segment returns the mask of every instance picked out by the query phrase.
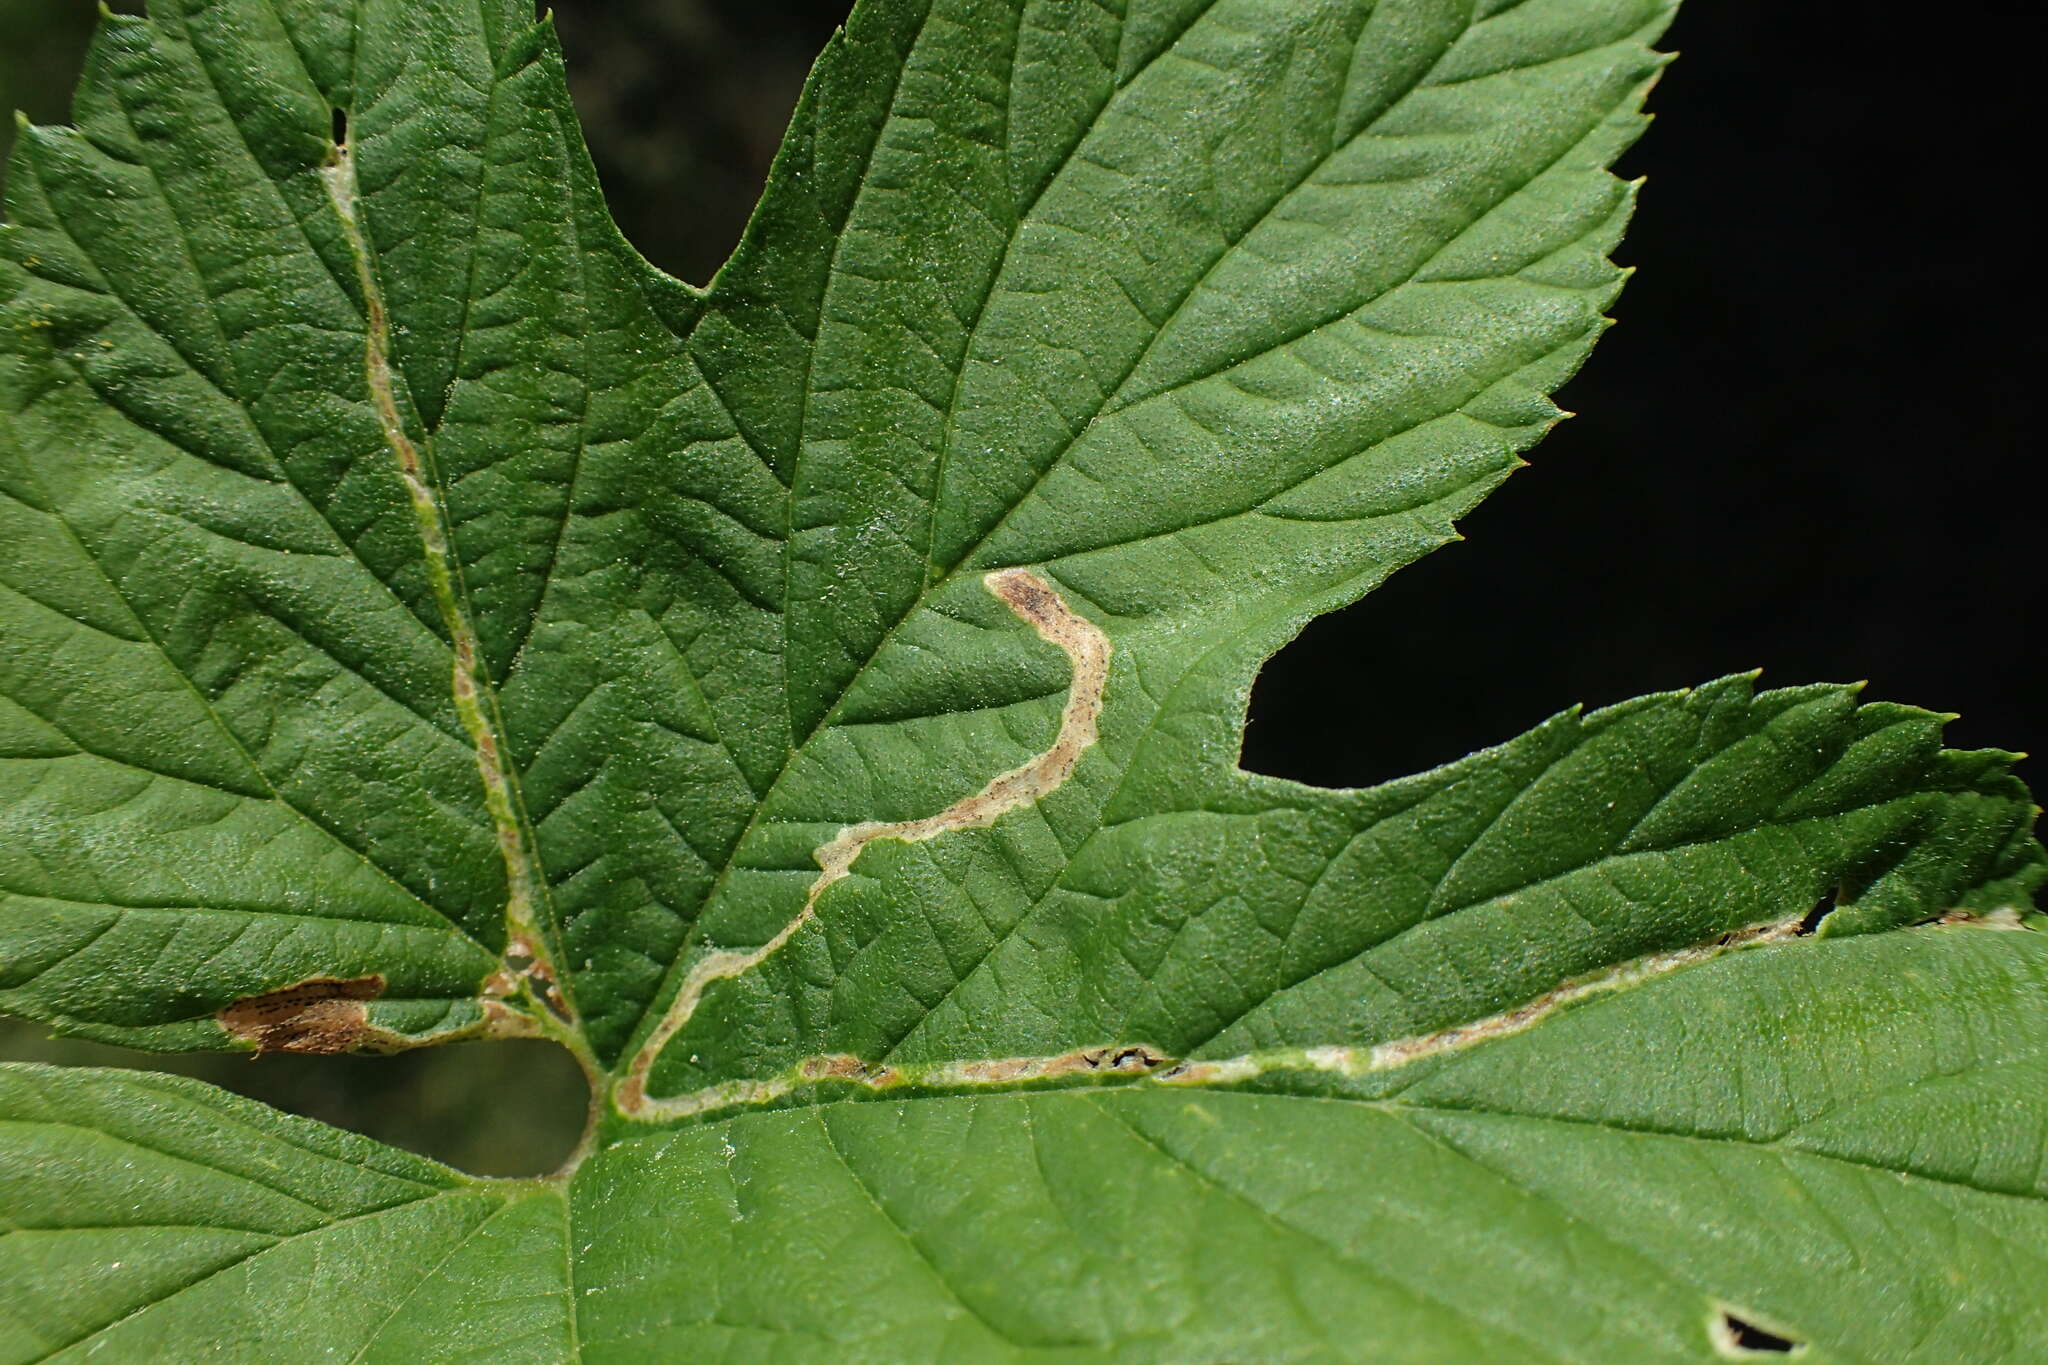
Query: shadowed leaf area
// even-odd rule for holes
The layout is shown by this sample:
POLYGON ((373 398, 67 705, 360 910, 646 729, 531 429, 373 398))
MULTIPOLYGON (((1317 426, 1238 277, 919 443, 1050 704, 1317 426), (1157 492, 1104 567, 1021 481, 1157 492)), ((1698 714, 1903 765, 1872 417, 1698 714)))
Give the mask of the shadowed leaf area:
MULTIPOLYGON (((2009 753, 1944 749, 1941 716, 1826 685, 1759 692, 1747 676, 1554 719, 1455 764, 1365 790, 1309 787, 1238 768, 1246 699, 1260 664, 1304 627, 1443 543, 1561 414, 1550 399, 1602 332, 1633 191, 1606 168, 1636 138, 1671 0, 862 0, 816 62, 741 245, 702 289, 649 266, 613 226, 574 119, 554 29, 518 0, 169 0, 100 23, 69 124, 19 133, 0 236, 0 1008, 66 1038, 167 1053, 404 1054, 477 1039, 543 1039, 590 1081, 583 1135, 552 1176, 493 1180, 182 1077, 84 1066, 0 1066, 0 1360, 952 1361, 2022 1359, 2048 1348, 2048 1310, 2011 1269, 2048 1245, 2039 1134, 2048 1126, 2048 960, 2031 898, 2047 867, 2009 753)), ((465 1092, 489 1122, 528 1124, 498 1081, 465 1092)), ((1402 716, 1358 706, 1331 726, 1400 727, 1402 716)))

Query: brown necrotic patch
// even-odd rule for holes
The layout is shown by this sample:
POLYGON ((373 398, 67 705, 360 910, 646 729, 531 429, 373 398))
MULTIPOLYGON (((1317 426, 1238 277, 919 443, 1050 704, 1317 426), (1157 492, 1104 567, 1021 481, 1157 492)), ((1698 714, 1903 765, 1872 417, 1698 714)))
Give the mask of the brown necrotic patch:
POLYGON ((352 978, 314 978, 284 988, 236 1000, 216 1015, 223 1027, 236 1041, 252 1045, 257 1053, 276 1052, 335 1054, 350 1052, 371 1044, 381 1033, 369 1026, 367 1002, 382 996, 386 983, 381 974, 352 978))

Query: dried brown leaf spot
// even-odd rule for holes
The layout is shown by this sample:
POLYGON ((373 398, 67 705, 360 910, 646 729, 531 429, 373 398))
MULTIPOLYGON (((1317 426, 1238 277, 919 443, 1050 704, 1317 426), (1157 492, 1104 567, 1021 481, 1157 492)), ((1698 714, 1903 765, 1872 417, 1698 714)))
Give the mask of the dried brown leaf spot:
POLYGON ((277 1052, 336 1054, 357 1050, 378 1034, 368 1023, 367 1002, 382 996, 387 982, 380 974, 348 979, 315 978, 273 991, 239 999, 217 1013, 222 1026, 235 1040, 253 1045, 256 1053, 277 1052))

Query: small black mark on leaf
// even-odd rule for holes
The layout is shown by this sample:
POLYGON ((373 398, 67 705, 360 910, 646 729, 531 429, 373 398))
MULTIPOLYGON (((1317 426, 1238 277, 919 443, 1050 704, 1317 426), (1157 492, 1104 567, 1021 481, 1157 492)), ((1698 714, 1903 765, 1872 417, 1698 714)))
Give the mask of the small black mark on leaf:
POLYGON ((331 141, 336 148, 346 146, 348 139, 348 115, 346 109, 336 108, 332 110, 331 141))
POLYGON ((1832 888, 1825 892, 1801 920, 1795 932, 1795 936, 1804 937, 1814 935, 1820 927, 1823 920, 1838 907, 1839 888, 1832 888))
POLYGON ((1724 1355, 1736 1358, 1750 1358, 1769 1355, 1804 1355, 1805 1344, 1740 1316, 1722 1307, 1713 1324, 1715 1344, 1724 1355))

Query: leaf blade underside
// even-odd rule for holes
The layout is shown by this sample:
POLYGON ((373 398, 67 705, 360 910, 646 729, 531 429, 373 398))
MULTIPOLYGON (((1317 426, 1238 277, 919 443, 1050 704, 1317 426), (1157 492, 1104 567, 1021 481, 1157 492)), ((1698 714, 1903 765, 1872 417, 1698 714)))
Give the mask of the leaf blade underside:
POLYGON ((2036 1152, 2009 1139, 2043 1124, 2048 958, 2035 935, 1955 927, 1758 948, 1580 1005, 1546 1027, 1391 1072, 1339 1095, 1268 1084, 1229 1092, 1132 1086, 812 1105, 631 1137, 594 1155, 568 1184, 477 1181, 185 1081, 17 1066, 0 1070, 9 1149, 62 1156, 5 1168, 11 1229, 0 1251, 10 1284, 68 1288, 11 1297, 7 1359, 66 1359, 96 1344, 123 1360, 192 1341, 220 1343, 232 1359, 295 1349, 362 1358, 643 1360, 758 1353, 791 1361, 1295 1359, 1713 1359, 1708 1324, 1719 1305, 1793 1333, 1820 1359, 2021 1359, 2048 1328, 2014 1261, 2048 1233, 2036 1152), (146 1218, 208 1220, 175 1240, 119 1239, 77 1202, 79 1165, 103 1154, 54 1140, 61 1123, 94 1140, 165 1146, 164 1115, 203 1105, 221 1112, 199 1131, 242 1166, 263 1162, 259 1195, 297 1218, 247 1231, 190 1174, 146 1186, 146 1218), (318 1189, 315 1174, 354 1160, 385 1171, 376 1199, 318 1189))
POLYGON ((1711 1358, 1722 1309, 1844 1359, 2023 1355, 2048 1329, 1996 1257, 2044 1246, 2037 1167, 2045 957, 2021 924, 2045 867, 2009 754, 1942 750, 1939 717, 1826 686, 1757 693, 1745 677, 1555 720, 1455 765, 1368 791, 1314 790, 1236 768, 1251 677, 1302 626, 1440 544, 1560 415, 1548 396, 1588 353, 1623 276, 1609 261, 1634 195, 1605 168, 1635 137, 1673 0, 1153 0, 1120 15, 1064 0, 863 2, 818 62, 745 240, 704 290, 661 276, 617 235, 573 119, 552 29, 517 0, 168 0, 102 25, 70 128, 23 133, 0 247, 0 1006, 72 1033, 157 1049, 392 1047, 538 1031, 576 1050, 599 1093, 581 1164, 554 1182, 482 1182, 198 1087, 118 1073, 0 1072, 2 1358, 164 1358, 220 1340, 375 1358, 1175 1359, 1711 1358), (93 1143, 124 1154, 152 1230, 94 1214, 93 1143))

